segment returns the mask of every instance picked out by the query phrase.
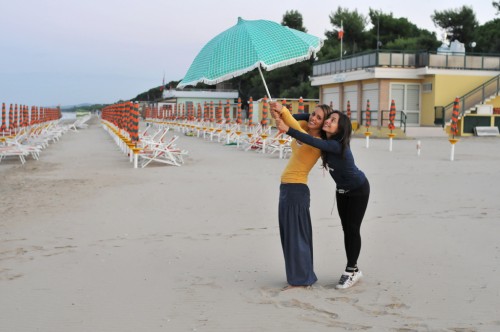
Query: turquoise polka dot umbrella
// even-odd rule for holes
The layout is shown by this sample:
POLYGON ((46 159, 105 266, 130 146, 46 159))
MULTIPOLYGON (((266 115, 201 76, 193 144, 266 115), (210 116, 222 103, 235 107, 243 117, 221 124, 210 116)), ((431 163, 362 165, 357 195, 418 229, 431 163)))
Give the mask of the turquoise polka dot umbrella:
POLYGON ((319 51, 323 44, 321 39, 312 35, 266 20, 245 20, 239 17, 237 24, 216 36, 205 45, 194 60, 185 76, 177 87, 180 88, 201 82, 211 85, 233 78, 258 68, 262 77, 267 92, 270 97, 262 72, 261 67, 268 71, 309 59, 319 51))

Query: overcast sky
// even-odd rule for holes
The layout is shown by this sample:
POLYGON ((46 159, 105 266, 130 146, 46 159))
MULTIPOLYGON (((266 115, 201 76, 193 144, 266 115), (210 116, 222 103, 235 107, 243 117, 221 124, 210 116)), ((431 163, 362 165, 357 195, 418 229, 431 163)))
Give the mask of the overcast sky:
MULTIPOLYGON (((346 2, 319 0, 254 0, 250 1, 228 0, 135 0, 0 0, 0 102, 42 106, 79 104, 84 103, 112 103, 121 99, 127 100, 153 87, 161 85, 164 73, 166 82, 182 79, 198 51, 214 36, 236 24, 238 15, 247 20, 264 19, 280 22, 286 10, 298 10, 303 16, 304 24, 309 33, 324 38, 325 30, 333 30, 328 17, 340 5, 367 15, 370 7, 387 13, 392 12, 395 17, 405 17, 419 27, 438 32, 438 37, 443 34, 434 27, 430 17, 434 10, 456 9, 472 1, 431 0, 409 1, 362 0, 346 2)), ((473 8, 480 25, 497 17, 490 0, 476 0, 473 8)))

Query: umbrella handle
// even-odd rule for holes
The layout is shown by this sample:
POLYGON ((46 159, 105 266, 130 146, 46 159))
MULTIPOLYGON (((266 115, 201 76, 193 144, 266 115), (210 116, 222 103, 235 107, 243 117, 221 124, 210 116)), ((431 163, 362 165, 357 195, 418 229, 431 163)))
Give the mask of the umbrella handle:
POLYGON ((264 84, 265 88, 266 91, 269 98, 270 103, 271 102, 273 101, 268 89, 267 85, 262 72, 260 66, 260 65, 259 63, 258 69, 264 84))

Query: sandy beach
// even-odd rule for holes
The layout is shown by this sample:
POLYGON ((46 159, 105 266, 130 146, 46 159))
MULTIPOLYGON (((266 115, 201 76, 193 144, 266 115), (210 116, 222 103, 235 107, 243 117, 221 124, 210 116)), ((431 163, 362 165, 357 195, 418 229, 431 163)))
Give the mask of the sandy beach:
POLYGON ((288 160, 278 159, 277 154, 265 155, 193 137, 181 136, 177 145, 190 153, 182 167, 154 164, 136 170, 95 120, 87 129, 66 133, 59 142, 50 145, 36 162, 30 158, 24 166, 15 158, 0 162, 0 331, 12 332, 125 331, 339 331, 347 330, 396 331, 500 331, 500 138, 462 138, 455 147, 455 161, 450 161, 450 144, 445 137, 426 136, 394 141, 392 153, 387 139, 372 139, 368 150, 363 139, 353 139, 352 148, 358 165, 367 175, 371 184, 371 198, 362 228, 363 246, 359 262, 364 278, 353 288, 341 291, 334 288, 345 265, 342 230, 336 210, 332 212, 335 182, 317 164, 310 175, 311 213, 313 222, 315 270, 319 280, 311 289, 279 290, 286 285, 284 264, 279 237, 277 210, 280 175, 288 160), (421 140, 421 155, 417 157, 416 140, 421 140))

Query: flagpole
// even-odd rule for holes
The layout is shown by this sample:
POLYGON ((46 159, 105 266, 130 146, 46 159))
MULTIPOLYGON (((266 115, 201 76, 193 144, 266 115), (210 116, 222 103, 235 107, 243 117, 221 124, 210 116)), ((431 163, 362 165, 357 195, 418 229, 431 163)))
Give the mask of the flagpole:
POLYGON ((341 37, 341 41, 340 56, 340 60, 342 60, 343 52, 343 22, 341 19, 341 32, 342 30, 341 37))

